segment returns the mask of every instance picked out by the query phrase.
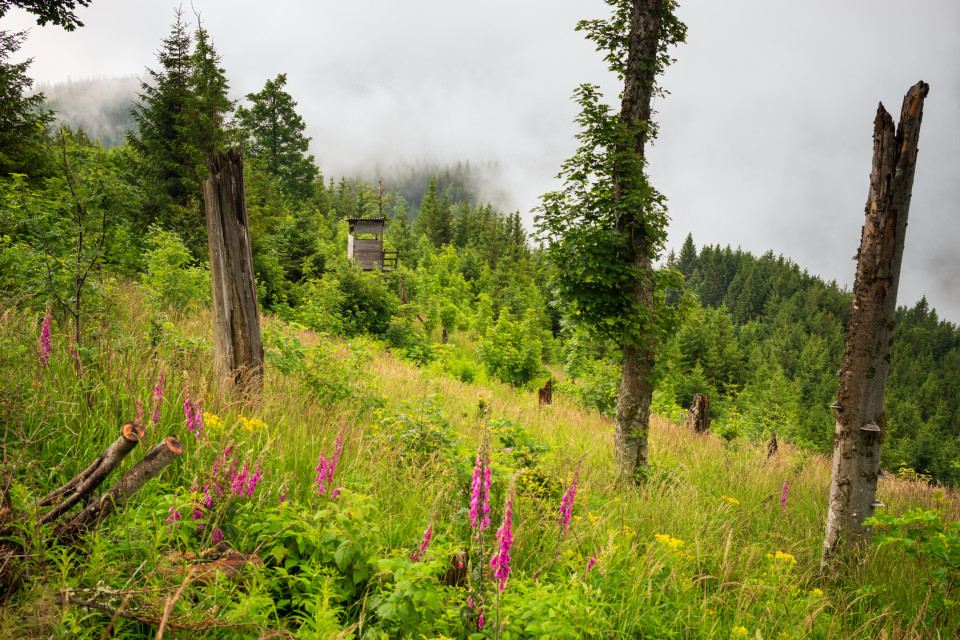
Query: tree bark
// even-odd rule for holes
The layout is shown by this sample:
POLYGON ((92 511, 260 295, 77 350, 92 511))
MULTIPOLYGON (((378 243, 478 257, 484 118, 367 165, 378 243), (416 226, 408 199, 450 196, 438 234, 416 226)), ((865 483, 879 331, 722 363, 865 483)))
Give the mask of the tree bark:
POLYGON ((216 374, 222 382, 236 384, 245 394, 256 395, 262 391, 264 354, 259 325, 259 313, 255 284, 243 174, 242 152, 239 146, 227 151, 218 153, 207 160, 211 175, 203 183, 213 296, 214 330, 214 365, 216 374))
POLYGON ((910 89, 904 99, 899 127, 895 133, 893 119, 880 103, 875 120, 873 161, 855 283, 840 384, 835 405, 835 437, 830 493, 821 567, 827 569, 846 548, 853 549, 870 543, 873 528, 864 525, 864 520, 874 514, 882 439, 885 431, 884 395, 890 360, 896 309, 896 297, 915 168, 923 105, 930 87, 921 81, 910 89))
POLYGON ((183 445, 173 436, 167 438, 152 449, 97 500, 93 501, 71 521, 60 527, 56 534, 57 539, 62 542, 73 538, 84 531, 95 527, 118 508, 125 504, 127 500, 183 452, 183 445))
POLYGON ((694 397, 688 416, 688 428, 697 434, 701 434, 709 431, 710 424, 708 396, 697 393, 694 397))
MULTIPOLYGON (((616 402, 615 449, 617 480, 638 482, 638 472, 648 466, 648 441, 650 409, 652 399, 655 347, 653 340, 645 336, 638 341, 635 336, 626 336, 621 344, 623 356, 621 379, 616 402)), ((642 164, 654 86, 656 65, 651 62, 656 59, 659 42, 662 0, 634 0, 631 21, 627 62, 624 77, 625 82, 619 122, 635 134, 630 142, 633 160, 642 164)), ((632 265, 639 275, 631 295, 634 305, 648 310, 651 315, 654 301, 650 242, 641 229, 642 212, 629 212, 618 220, 618 230, 629 235, 629 247, 632 265)), ((640 168, 615 168, 612 197, 615 203, 624 197, 624 176, 640 168)))
POLYGON ((43 499, 38 506, 52 505, 58 496, 72 492, 71 496, 58 504, 50 511, 40 518, 40 524, 52 522, 80 501, 88 497, 122 461, 127 454, 135 448, 145 433, 143 428, 131 422, 123 424, 120 437, 113 443, 90 465, 70 481, 43 499))

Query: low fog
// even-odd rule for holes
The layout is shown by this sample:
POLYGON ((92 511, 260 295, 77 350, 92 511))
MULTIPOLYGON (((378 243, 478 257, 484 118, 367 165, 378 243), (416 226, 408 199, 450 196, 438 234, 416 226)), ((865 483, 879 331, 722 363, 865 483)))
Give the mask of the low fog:
MULTIPOLYGON (((960 193, 960 4, 953 0, 930 0, 908 4, 891 0, 815 1, 787 4, 750 0, 687 0, 677 12, 689 27, 688 42, 672 52, 677 60, 660 82, 670 94, 656 103, 662 133, 649 153, 653 183, 668 197, 671 214, 670 245, 677 249, 689 231, 697 244, 738 245, 759 255, 768 250, 783 254, 827 280, 850 286, 868 186, 874 117, 880 100, 897 119, 905 91, 921 78, 932 86, 925 110, 899 299, 910 306, 924 294, 943 317, 960 322, 960 287, 954 275, 960 270, 960 230, 956 223, 960 193)), ((407 163, 466 163, 495 168, 488 196, 506 209, 519 209, 531 226, 538 195, 557 187, 553 177, 575 146, 573 89, 582 82, 598 83, 612 103, 620 88, 588 41, 573 30, 577 20, 605 15, 603 1, 541 0, 448 3, 435 0, 354 3, 274 1, 267 6, 247 0, 195 0, 185 16, 200 14, 222 58, 235 98, 261 89, 265 81, 283 72, 313 139, 311 149, 326 176, 369 175, 373 169, 407 163)), ((70 34, 56 27, 36 27, 32 18, 14 9, 0 23, 2 29, 33 28, 21 56, 35 58, 29 75, 48 85, 73 78, 144 76, 173 21, 173 5, 155 0, 97 0, 77 13, 86 26, 70 34)))

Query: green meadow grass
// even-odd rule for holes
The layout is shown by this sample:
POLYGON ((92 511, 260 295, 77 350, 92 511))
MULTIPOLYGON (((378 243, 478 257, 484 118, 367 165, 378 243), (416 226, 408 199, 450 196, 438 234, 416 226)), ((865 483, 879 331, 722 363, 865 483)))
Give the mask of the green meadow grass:
MULTIPOLYGON (((3 477, 18 520, 15 537, 28 549, 20 564, 24 586, 4 603, 0 631, 5 637, 68 638, 153 637, 168 606, 168 631, 177 637, 428 638, 888 638, 957 637, 960 613, 934 611, 929 564, 888 545, 832 576, 821 576, 819 565, 829 482, 829 460, 785 445, 769 460, 763 445, 696 435, 663 419, 652 420, 650 474, 640 486, 619 486, 613 481, 613 422, 559 395, 552 406, 538 407, 535 394, 496 383, 465 384, 434 366, 418 368, 368 339, 334 340, 265 318, 269 356, 263 397, 251 402, 214 383, 208 312, 168 321, 133 285, 117 285, 75 358, 64 335, 55 331, 52 356, 45 367, 37 360, 39 318, 16 308, 0 309, 0 423, 3 427, 3 477), (136 416, 140 400, 147 428, 144 451, 169 434, 182 440, 187 451, 118 513, 74 547, 46 544, 49 530, 33 526, 32 503, 76 474, 116 438, 120 425, 136 416), (220 498, 196 523, 191 518, 214 464, 232 444, 231 460, 263 474, 252 496, 220 498), (187 580, 185 570, 202 562, 217 529, 233 549, 262 558, 238 579, 187 580), (473 464, 481 441, 491 447, 491 526, 477 539, 468 515, 473 464), (509 492, 515 496, 511 573, 502 593, 495 587, 489 563, 509 492), (341 486, 339 498, 316 494, 318 456, 332 457, 340 433, 344 447, 334 483, 341 486), (569 532, 561 536, 558 505, 576 469, 580 479, 569 532), (187 430, 183 404, 187 390, 208 416, 199 438, 187 430), (164 377, 159 422, 150 421, 155 386, 164 377), (429 525, 434 533, 422 562, 411 561, 429 525), (66 598, 102 602, 108 612, 63 603, 66 598), (485 614, 482 630, 467 597, 485 614)), ((913 480, 891 479, 880 483, 879 497, 894 515, 915 508, 939 510, 949 522, 960 518, 956 491, 913 480)), ((140 448, 128 456, 124 471, 140 457, 140 448)))

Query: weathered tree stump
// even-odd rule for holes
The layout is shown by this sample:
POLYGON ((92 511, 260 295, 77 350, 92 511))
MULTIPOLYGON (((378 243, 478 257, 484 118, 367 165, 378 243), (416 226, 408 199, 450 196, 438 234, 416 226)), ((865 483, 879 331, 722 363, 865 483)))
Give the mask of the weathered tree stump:
POLYGON ((696 393, 688 413, 687 428, 699 434, 705 433, 709 432, 710 424, 708 395, 696 393))
POLYGON ((260 331, 258 303, 256 293, 243 174, 242 152, 239 146, 208 158, 210 175, 203 183, 213 297, 214 333, 214 369, 221 382, 236 384, 244 393, 257 396, 262 390, 264 354, 260 331))
POLYGON ((543 388, 538 389, 538 405, 552 405, 552 378, 547 380, 547 381, 543 388))
POLYGON ((904 98, 899 126, 895 131, 892 118, 880 103, 875 120, 874 149, 865 223, 863 227, 850 317, 847 326, 846 346, 836 401, 831 406, 835 412, 834 452, 828 510, 821 567, 827 568, 844 547, 854 548, 869 545, 873 529, 863 523, 877 508, 876 492, 882 440, 885 426, 884 395, 889 368, 896 308, 896 297, 916 162, 923 104, 930 87, 922 81, 911 88, 904 98))
POLYGON ((771 438, 768 444, 767 449, 768 453, 767 457, 768 461, 772 456, 776 454, 778 450, 778 443, 776 433, 772 431, 771 438))

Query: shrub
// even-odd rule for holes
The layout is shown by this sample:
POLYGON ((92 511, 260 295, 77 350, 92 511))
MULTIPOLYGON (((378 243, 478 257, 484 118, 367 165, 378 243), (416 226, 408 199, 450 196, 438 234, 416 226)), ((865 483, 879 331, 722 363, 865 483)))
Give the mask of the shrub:
POLYGON ((164 230, 155 225, 150 227, 148 235, 148 244, 150 248, 145 255, 147 269, 144 277, 152 301, 177 313, 181 313, 198 306, 210 308, 212 295, 210 274, 208 266, 193 266, 194 261, 188 249, 178 234, 164 230))

